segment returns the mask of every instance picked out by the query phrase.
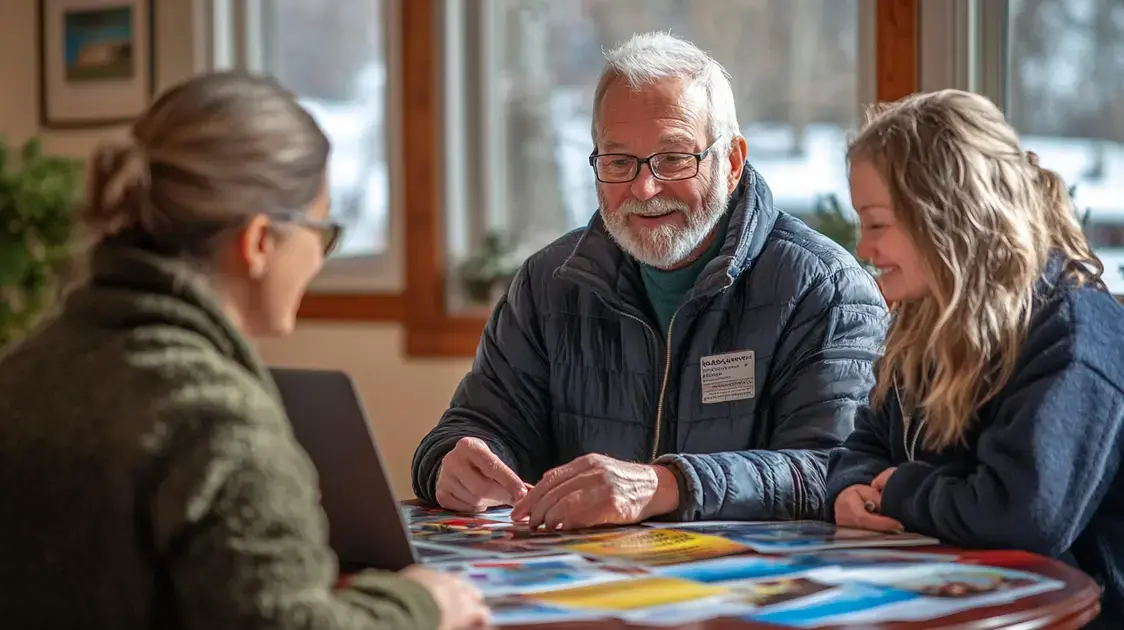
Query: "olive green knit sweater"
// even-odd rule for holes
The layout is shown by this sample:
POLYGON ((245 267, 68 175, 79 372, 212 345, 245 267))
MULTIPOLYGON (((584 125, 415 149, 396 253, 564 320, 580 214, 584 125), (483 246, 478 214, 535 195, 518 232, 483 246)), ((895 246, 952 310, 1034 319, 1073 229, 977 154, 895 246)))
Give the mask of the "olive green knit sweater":
POLYGON ((0 626, 21 629, 286 629, 435 628, 439 617, 434 601, 420 586, 391 574, 373 573, 356 576, 345 590, 336 590, 337 561, 327 544, 326 519, 318 504, 316 471, 293 437, 270 377, 251 348, 231 325, 203 284, 174 265, 129 247, 104 245, 94 255, 92 282, 69 297, 60 315, 0 358, 0 626))

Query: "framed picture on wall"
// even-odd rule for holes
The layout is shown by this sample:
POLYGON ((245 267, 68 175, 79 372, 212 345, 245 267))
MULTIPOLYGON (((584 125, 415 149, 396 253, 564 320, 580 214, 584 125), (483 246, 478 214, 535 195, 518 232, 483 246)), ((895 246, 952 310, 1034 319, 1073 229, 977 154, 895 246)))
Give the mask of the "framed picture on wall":
POLYGON ((151 101, 155 84, 154 0, 39 0, 40 86, 41 125, 48 128, 77 128, 116 125, 129 122, 141 113, 151 101))

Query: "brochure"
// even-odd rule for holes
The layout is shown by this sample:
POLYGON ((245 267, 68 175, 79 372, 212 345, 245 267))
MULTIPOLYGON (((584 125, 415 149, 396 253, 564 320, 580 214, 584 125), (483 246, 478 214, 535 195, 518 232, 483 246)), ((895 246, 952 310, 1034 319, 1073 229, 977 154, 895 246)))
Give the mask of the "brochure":
POLYGON ((906 592, 880 588, 862 584, 850 584, 832 587, 813 582, 808 583, 817 584, 819 589, 814 596, 775 601, 773 606, 765 606, 744 616, 747 620, 783 626, 802 627, 812 627, 837 623, 871 624, 902 619, 889 613, 887 607, 916 599, 914 595, 906 592))
POLYGON ((696 562, 658 567, 653 570, 656 574, 684 579, 707 584, 722 584, 742 582, 749 580, 791 575, 805 572, 816 566, 822 566, 817 564, 802 564, 786 557, 754 555, 740 555, 696 562))
POLYGON ((608 534, 640 531, 635 528, 600 528, 563 532, 558 532, 543 530, 531 530, 522 525, 496 523, 491 526, 478 527, 474 529, 448 530, 424 536, 426 540, 431 543, 500 556, 522 556, 567 553, 570 545, 595 539, 608 534))
POLYGON ((792 562, 806 565, 851 567, 897 565, 908 565, 954 562, 960 557, 954 553, 933 553, 913 551, 906 551, 889 548, 847 548, 784 555, 792 562))
POLYGON ((728 585, 719 592, 710 597, 680 604, 673 607, 652 607, 627 613, 626 618, 632 622, 659 626, 676 625, 720 617, 744 617, 756 611, 770 610, 787 606, 804 606, 825 597, 838 588, 832 585, 819 583, 803 577, 788 577, 777 579, 754 581, 728 585))
POLYGON ((1065 586, 1060 582, 1032 573, 986 566, 945 562, 896 567, 879 567, 857 568, 831 567, 817 571, 818 579, 849 583, 863 583, 912 592, 925 597, 947 599, 977 599, 984 597, 998 601, 1009 601, 1030 594, 1048 591, 1065 586))
POLYGON ((421 522, 437 520, 445 520, 453 518, 467 518, 489 520, 504 523, 510 523, 511 507, 497 507, 478 514, 472 514, 452 512, 441 508, 412 504, 403 504, 401 509, 405 522, 410 525, 421 522))
POLYGON ((610 617, 599 611, 581 611, 544 604, 531 599, 526 595, 513 595, 486 598, 486 602, 491 611, 491 625, 495 627, 514 625, 529 625, 564 622, 596 620, 603 621, 610 617))
POLYGON ((501 560, 481 560, 434 564, 435 569, 461 576, 479 588, 486 597, 514 594, 539 592, 636 578, 648 575, 648 571, 638 567, 610 564, 576 555, 561 555, 548 557, 501 560))
POLYGON ((448 517, 440 519, 423 519, 412 523, 409 527, 412 539, 417 540, 435 542, 443 538, 455 541, 459 536, 447 536, 451 534, 456 534, 466 539, 470 539, 490 536, 488 530, 505 527, 505 524, 490 520, 470 517, 448 517))
POLYGON ((674 578, 656 577, 645 577, 624 582, 614 582, 525 595, 532 600, 552 606, 583 611, 600 611, 604 613, 616 614, 659 606, 677 605, 725 593, 727 589, 674 578))
POLYGON ((465 556, 455 548, 447 548, 429 544, 418 541, 414 541, 413 546, 418 557, 422 563, 427 564, 462 558, 465 556))
POLYGON ((861 624, 879 621, 916 621, 938 618, 971 609, 1008 603, 1022 598, 1064 587, 1061 582, 1030 573, 986 566, 951 563, 930 563, 920 565, 856 569, 834 567, 818 570, 812 576, 819 583, 836 585, 828 597, 813 603, 804 602, 799 608, 756 612, 746 617, 752 620, 797 627, 811 627, 830 624, 861 624))
POLYGON ((622 533, 602 535, 564 546, 571 551, 593 556, 623 560, 639 564, 656 566, 675 564, 744 553, 750 551, 748 547, 721 537, 686 531, 667 529, 642 529, 622 533))
POLYGON ((669 524, 654 527, 693 532, 720 537, 743 544, 761 553, 791 553, 862 547, 937 545, 939 540, 911 533, 887 533, 851 528, 840 527, 826 522, 808 520, 780 522, 729 522, 725 521, 669 524))

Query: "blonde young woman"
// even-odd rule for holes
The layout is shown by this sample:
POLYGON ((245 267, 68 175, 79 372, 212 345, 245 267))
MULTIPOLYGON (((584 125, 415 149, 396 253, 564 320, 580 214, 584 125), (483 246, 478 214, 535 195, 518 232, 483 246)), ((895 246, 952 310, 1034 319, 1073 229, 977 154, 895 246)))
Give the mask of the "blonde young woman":
POLYGON ((1063 182, 1020 147, 1018 136, 991 101, 957 90, 911 96, 876 113, 848 149, 852 201, 862 223, 859 255, 875 264, 893 315, 869 408, 857 418, 855 432, 829 459, 828 497, 838 524, 874 529, 916 531, 965 547, 1018 548, 1065 559, 1094 577, 1105 589, 1103 616, 1110 627, 1120 627, 1124 579, 1124 485, 1120 467, 1124 442, 1124 310, 1100 283, 1101 266, 1085 241, 1063 182))
POLYGON ((330 143, 309 114, 285 90, 267 80, 232 73, 194 78, 169 90, 131 126, 128 140, 96 149, 89 163, 90 183, 82 218, 97 237, 89 281, 69 295, 60 314, 3 355, 0 370, 0 618, 7 627, 216 630, 226 628, 286 630, 435 629, 456 630, 485 624, 488 616, 479 592, 455 578, 414 567, 400 573, 362 572, 341 589, 311 464, 293 437, 272 381, 246 336, 290 333, 302 295, 340 235, 330 218, 325 176, 330 143))

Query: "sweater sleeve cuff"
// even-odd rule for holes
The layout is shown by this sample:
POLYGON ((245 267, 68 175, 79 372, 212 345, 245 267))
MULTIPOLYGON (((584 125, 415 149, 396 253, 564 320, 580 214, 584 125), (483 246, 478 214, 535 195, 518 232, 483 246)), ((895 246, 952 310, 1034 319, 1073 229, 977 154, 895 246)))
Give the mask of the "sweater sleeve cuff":
POLYGON ((915 461, 898 465, 883 489, 881 504, 881 512, 885 515, 899 521, 908 531, 916 528, 917 524, 915 519, 911 519, 906 505, 914 498, 914 493, 920 488, 925 478, 932 474, 934 468, 930 464, 915 461))
POLYGON ((440 610, 432 595, 422 585, 394 573, 379 571, 364 571, 354 575, 348 580, 347 589, 386 604, 394 603, 411 623, 407 627, 418 630, 436 630, 440 625, 441 619, 440 610))
POLYGON ((871 475, 864 471, 852 472, 854 471, 829 477, 829 482, 826 490, 823 508, 823 518, 828 522, 834 522, 834 507, 837 500, 844 490, 855 485, 870 485, 876 475, 871 475))

